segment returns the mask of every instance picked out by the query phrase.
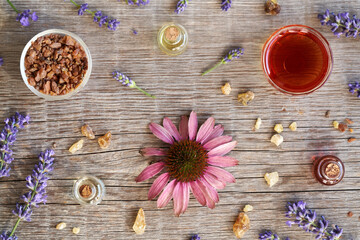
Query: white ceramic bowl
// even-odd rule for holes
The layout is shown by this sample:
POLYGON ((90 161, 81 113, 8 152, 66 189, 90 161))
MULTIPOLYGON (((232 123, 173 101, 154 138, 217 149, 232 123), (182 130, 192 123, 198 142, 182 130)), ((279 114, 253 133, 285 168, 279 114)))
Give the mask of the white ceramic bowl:
POLYGON ((38 34, 33 37, 25 46, 21 56, 20 63, 20 69, 23 80, 27 87, 36 95, 47 100, 51 101, 67 99, 79 92, 87 83, 90 77, 92 69, 92 60, 90 52, 87 46, 80 37, 73 33, 64 30, 58 29, 49 29, 38 34), (85 52, 88 60, 88 69, 85 75, 81 84, 74 90, 64 95, 60 95, 54 96, 41 93, 28 83, 28 80, 25 71, 25 58, 28 51, 32 43, 40 37, 45 36, 50 34, 67 35, 72 37, 74 39, 81 45, 85 52))

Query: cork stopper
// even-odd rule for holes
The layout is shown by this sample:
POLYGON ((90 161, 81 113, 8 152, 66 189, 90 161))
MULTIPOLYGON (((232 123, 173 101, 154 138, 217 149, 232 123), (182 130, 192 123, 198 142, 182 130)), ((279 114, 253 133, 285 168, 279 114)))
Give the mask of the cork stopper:
POLYGON ((325 172, 326 176, 328 176, 330 178, 335 178, 339 176, 340 172, 340 167, 336 164, 332 163, 328 163, 330 164, 326 165, 325 172))
POLYGON ((167 40, 171 42, 173 42, 177 41, 180 35, 180 32, 178 28, 174 26, 171 26, 166 29, 164 34, 166 39, 167 40))

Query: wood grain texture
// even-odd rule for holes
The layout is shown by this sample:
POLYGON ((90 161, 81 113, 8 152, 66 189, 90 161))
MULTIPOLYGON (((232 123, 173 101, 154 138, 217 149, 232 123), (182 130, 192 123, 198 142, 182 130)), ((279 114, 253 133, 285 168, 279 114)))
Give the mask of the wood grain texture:
POLYGON ((0 179, 0 229, 9 229, 16 221, 11 212, 22 193, 26 191, 24 180, 37 161, 37 154, 56 142, 56 166, 48 187, 48 204, 34 210, 33 222, 21 224, 17 231, 20 239, 113 239, 161 239, 184 240, 198 232, 204 240, 217 239, 233 239, 232 226, 240 210, 247 204, 254 205, 254 211, 250 213, 251 227, 244 240, 257 239, 260 231, 270 229, 296 240, 314 239, 296 227, 289 228, 285 224, 284 210, 287 201, 304 200, 320 214, 344 228, 344 239, 360 239, 360 168, 359 164, 360 140, 350 144, 346 141, 350 136, 358 137, 360 130, 359 100, 347 92, 347 83, 358 79, 360 71, 360 40, 334 38, 328 28, 320 25, 316 15, 328 8, 334 11, 349 11, 353 14, 360 14, 360 0, 337 1, 333 0, 292 0, 280 1, 283 10, 279 16, 265 16, 263 8, 264 0, 235 0, 229 12, 221 12, 219 0, 191 1, 186 11, 179 16, 173 13, 177 0, 152 0, 150 5, 138 8, 113 0, 88 0, 89 6, 121 20, 119 31, 113 32, 97 27, 89 16, 77 16, 76 8, 67 1, 13 0, 18 9, 30 8, 38 12, 39 21, 26 28, 21 28, 14 13, 4 0, 0 4, 0 54, 6 63, 0 69, 0 119, 6 118, 16 111, 31 114, 32 124, 20 133, 13 149, 15 158, 11 178, 0 179), (152 161, 139 155, 138 150, 145 146, 166 147, 151 134, 147 126, 151 121, 159 123, 165 115, 177 123, 181 115, 196 109, 201 123, 209 116, 215 116, 216 122, 224 125, 226 134, 233 136, 240 143, 230 155, 240 160, 239 166, 228 169, 238 180, 219 192, 220 202, 214 210, 201 207, 192 196, 188 211, 179 218, 173 217, 172 204, 163 209, 156 209, 156 201, 147 201, 147 193, 154 179, 136 184, 133 179, 152 161), (90 49, 93 59, 93 73, 87 86, 69 101, 48 102, 33 95, 22 82, 19 69, 20 54, 27 41, 39 32, 51 28, 59 28, 73 32, 82 37, 90 49), (270 34, 280 27, 289 24, 306 24, 319 30, 329 41, 333 51, 335 64, 330 80, 318 91, 306 97, 289 97, 278 92, 265 80, 260 60, 262 46, 270 34), (82 174, 93 174, 105 181, 107 194, 102 204, 94 208, 82 208, 70 197, 74 180, 82 174), (186 27, 190 36, 189 48, 182 56, 169 57, 161 53, 156 44, 156 34, 161 25, 170 21, 178 22, 186 27), (345 161, 346 171, 345 179, 335 187, 325 187, 316 182, 311 174, 312 158, 324 154, 334 154, 345 161), (80 128, 86 121, 99 136, 110 130, 114 134, 112 146, 107 150, 100 150, 95 141, 86 140, 84 148, 75 155, 69 153, 68 148, 81 137, 80 128), (204 77, 199 76, 201 72, 214 64, 229 50, 236 46, 245 47, 245 55, 241 58, 204 77), (132 89, 125 88, 111 78, 112 70, 120 70, 132 77, 139 85, 159 98, 153 100, 132 89), (299 127, 297 132, 284 131, 285 142, 278 149, 269 142, 274 123, 283 123, 286 128, 293 121, 297 121, 299 127), (135 236, 131 228, 140 207, 144 208, 148 224, 145 235, 135 236), (332 120, 342 121, 346 117, 353 119, 355 132, 342 134, 331 127, 332 120), (244 107, 236 101, 236 93, 252 89, 257 96, 250 106, 244 107), (280 183, 269 189, 262 176, 268 171, 279 171, 280 183), (228 80, 234 89, 230 96, 221 95, 220 87, 228 80), (257 117, 263 118, 262 128, 256 132, 251 131, 257 117), (65 221, 69 226, 61 232, 55 229, 56 224, 65 221), (81 233, 76 236, 71 233, 72 227, 81 227, 81 233), (331 118, 324 118, 325 110, 331 110, 331 118), (348 210, 355 212, 352 218, 347 217, 348 210), (138 35, 131 34, 133 28, 139 31, 138 35))

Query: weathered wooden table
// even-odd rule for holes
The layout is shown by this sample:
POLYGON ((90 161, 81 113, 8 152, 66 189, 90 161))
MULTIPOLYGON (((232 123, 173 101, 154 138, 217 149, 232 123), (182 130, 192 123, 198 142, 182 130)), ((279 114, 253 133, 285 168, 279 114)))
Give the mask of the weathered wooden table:
POLYGON ((0 69, 0 115, 2 120, 17 111, 30 114, 32 119, 31 126, 19 133, 14 149, 15 159, 11 177, 0 180, 0 230, 10 229, 16 220, 11 212, 19 198, 26 190, 24 178, 31 173, 39 152, 56 144, 56 164, 48 188, 48 204, 35 209, 31 223, 21 223, 17 233, 20 239, 187 239, 193 234, 198 232, 203 239, 233 239, 232 226, 240 210, 247 204, 254 205, 254 211, 250 212, 251 228, 244 239, 257 239, 260 230, 271 229, 283 236, 299 239, 314 239, 294 225, 291 229, 285 225, 285 205, 287 201, 304 200, 321 215, 344 228, 344 239, 360 239, 360 194, 359 140, 348 144, 347 139, 351 136, 357 137, 360 130, 359 99, 348 93, 347 83, 359 79, 360 51, 359 40, 334 37, 328 28, 320 25, 317 15, 327 8, 335 12, 351 10, 351 14, 360 13, 360 1, 311 0, 303 1, 293 0, 281 1, 282 11, 279 16, 265 16, 263 8, 264 0, 235 0, 229 12, 221 12, 219 0, 191 1, 185 12, 178 16, 173 13, 176 0, 152 0, 149 6, 138 8, 116 1, 87 1, 92 9, 98 9, 122 21, 119 30, 113 32, 97 27, 90 16, 78 16, 76 8, 68 1, 13 0, 18 9, 30 8, 38 12, 39 21, 24 29, 15 21, 15 14, 4 0, 0 4, 0 54, 6 63, 0 69), (196 110, 202 123, 208 116, 214 116, 217 123, 223 124, 227 134, 231 135, 240 143, 230 155, 240 160, 240 166, 227 168, 238 180, 219 192, 220 202, 213 211, 203 207, 192 197, 187 212, 179 218, 173 216, 172 203, 163 209, 156 209, 156 201, 147 201, 147 193, 154 179, 138 184, 133 180, 150 161, 139 154, 139 149, 146 146, 165 146, 147 129, 150 122, 160 123, 165 115, 177 123, 181 115, 188 115, 191 110, 196 110), (20 77, 19 60, 23 48, 29 39, 39 32, 51 28, 60 28, 76 33, 85 40, 93 56, 93 73, 87 86, 70 100, 54 102, 43 101, 28 90, 20 77), (294 23, 310 25, 327 36, 333 50, 335 65, 329 81, 318 91, 308 96, 292 97, 281 94, 268 83, 263 74, 260 61, 261 49, 268 36, 279 27, 294 23), (169 57, 161 53, 156 44, 156 34, 161 25, 170 21, 179 22, 187 28, 190 36, 189 48, 182 56, 169 57), (107 194, 101 205, 91 208, 80 207, 72 198, 71 193, 74 180, 83 174, 92 174, 102 179, 106 184, 107 194), (334 187, 323 186, 316 182, 311 171, 313 156, 335 154, 344 161, 346 168, 345 179, 334 187), (99 136, 110 130, 114 134, 112 146, 107 150, 100 150, 96 141, 86 140, 84 148, 73 156, 67 149, 81 137, 80 128, 84 122, 90 124, 99 136), (236 46, 244 47, 246 52, 242 58, 221 68, 205 77, 200 76, 201 71, 216 63, 228 50, 236 46), (111 77, 112 70, 121 70, 133 78, 137 84, 159 98, 153 100, 136 91, 122 86, 111 77), (286 125, 295 120, 299 127, 297 132, 284 131, 285 142, 278 148, 269 142, 275 122, 286 125), (148 225, 145 235, 135 236, 132 227, 139 207, 144 208, 148 225), (355 132, 342 134, 332 128, 332 120, 342 121, 347 117, 353 119, 355 132), (256 93, 255 100, 246 108, 236 101, 236 94, 249 89, 256 93), (262 176, 269 171, 279 171, 280 183, 269 189, 262 176), (230 96, 221 95, 220 86, 228 80, 234 89, 230 96), (254 133, 252 128, 257 116, 263 119, 262 129, 254 133), (55 224, 64 221, 69 226, 63 231, 55 230, 55 224), (81 233, 76 236, 71 233, 72 227, 81 227, 81 233), (326 110, 331 110, 331 118, 324 118, 326 110), (355 214, 352 218, 346 217, 349 210, 355 214), (132 34, 132 27, 138 31, 138 35, 132 34))

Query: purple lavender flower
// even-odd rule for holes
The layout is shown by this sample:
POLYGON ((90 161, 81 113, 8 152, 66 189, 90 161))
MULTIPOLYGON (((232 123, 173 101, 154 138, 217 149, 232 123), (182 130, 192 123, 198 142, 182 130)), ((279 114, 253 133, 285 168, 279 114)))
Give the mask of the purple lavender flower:
POLYGON ((37 17, 36 12, 31 13, 30 9, 26 9, 28 10, 24 10, 22 13, 18 13, 18 15, 16 19, 16 21, 19 21, 22 25, 26 27, 30 25, 30 17, 34 22, 38 20, 38 15, 37 17))
POLYGON ((26 186, 31 190, 20 198, 25 202, 20 204, 18 203, 16 204, 16 208, 12 213, 18 217, 18 219, 10 234, 5 232, 0 236, 0 240, 17 240, 17 238, 14 234, 19 223, 23 220, 27 221, 31 221, 32 209, 33 206, 38 207, 38 203, 46 203, 47 196, 46 193, 46 188, 48 179, 48 174, 52 172, 53 168, 54 158, 53 159, 54 151, 52 150, 47 150, 39 154, 39 163, 35 165, 32 175, 26 178, 27 183, 26 186))
POLYGON ((115 19, 112 19, 108 21, 107 24, 108 29, 111 30, 115 31, 118 26, 120 23, 120 22, 115 19))
MULTIPOLYGON (((125 0, 128 5, 136 5, 138 6, 145 5, 149 4, 150 0, 125 0)), ((119 1, 121 0, 117 0, 119 1)))
POLYGON ((82 4, 79 9, 78 11, 78 15, 83 15, 86 10, 88 10, 88 4, 86 3, 84 4, 82 4))
POLYGON ((190 240, 201 240, 200 236, 197 234, 196 234, 192 236, 190 240))
POLYGON ((236 59, 240 58, 240 56, 244 54, 244 49, 242 48, 237 48, 232 50, 220 61, 220 62, 213 67, 203 73, 202 74, 202 75, 206 75, 208 73, 212 71, 221 65, 224 64, 228 63, 232 61, 232 59, 236 59))
POLYGON ((131 80, 129 77, 122 73, 118 71, 115 71, 111 74, 113 74, 113 78, 118 81, 124 85, 129 87, 131 88, 135 88, 137 89, 146 95, 155 99, 156 97, 148 93, 142 89, 137 86, 135 82, 136 81, 131 80))
POLYGON ((350 17, 349 13, 347 12, 336 14, 332 13, 327 9, 324 14, 319 14, 318 17, 319 18, 322 25, 326 25, 331 26, 331 30, 334 34, 335 36, 339 37, 344 34, 347 38, 351 36, 355 38, 359 35, 360 25, 360 19, 357 18, 356 15, 350 17))
POLYGON ((221 8, 223 11, 227 11, 231 8, 232 0, 222 0, 221 7, 221 8))
POLYGON ((5 125, 3 129, 0 133, 0 178, 3 177, 8 177, 11 169, 9 166, 13 160, 12 156, 12 152, 10 148, 10 146, 14 144, 18 130, 24 128, 24 123, 29 123, 30 117, 28 116, 24 116, 18 113, 15 114, 15 115, 5 120, 5 125))
POLYGON ((2 66, 4 62, 2 57, 0 57, 0 66, 2 66))
POLYGON ((0 240, 16 240, 18 239, 15 235, 9 236, 11 234, 8 232, 3 232, 0 236, 0 240))
POLYGON ((86 3, 81 5, 76 3, 74 0, 70 0, 70 2, 74 4, 77 8, 78 6, 78 15, 82 15, 86 12, 92 15, 93 17, 93 21, 97 23, 98 23, 99 27, 102 27, 103 25, 107 26, 108 29, 111 30, 115 31, 119 25, 121 23, 115 19, 111 19, 100 11, 92 11, 88 9, 88 4, 86 3))
POLYGON ((277 234, 273 233, 270 231, 266 231, 263 233, 259 234, 259 239, 262 240, 280 240, 280 239, 277 234))
POLYGON ((188 4, 188 2, 191 0, 179 0, 176 6, 175 13, 179 14, 184 11, 188 4))
POLYGON ((316 234, 316 239, 327 240, 339 240, 343 232, 343 229, 341 229, 337 226, 329 231, 328 228, 329 224, 323 216, 316 223, 316 212, 312 210, 306 208, 306 202, 301 201, 294 203, 288 203, 287 208, 288 210, 285 215, 288 218, 295 218, 294 220, 290 220, 285 223, 289 226, 297 225, 304 230, 316 234))
POLYGON ((359 82, 355 81, 355 83, 351 84, 353 83, 348 84, 349 88, 349 92, 353 94, 356 93, 357 93, 357 97, 360 98, 360 86, 359 82))

